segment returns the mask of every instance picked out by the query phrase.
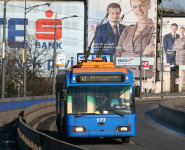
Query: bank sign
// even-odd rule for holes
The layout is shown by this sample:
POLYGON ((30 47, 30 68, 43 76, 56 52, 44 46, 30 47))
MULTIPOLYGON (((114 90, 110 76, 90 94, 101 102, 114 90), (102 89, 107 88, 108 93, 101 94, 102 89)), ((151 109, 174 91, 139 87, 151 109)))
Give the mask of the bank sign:
MULTIPOLYGON (((35 22, 35 35, 38 41, 37 43, 36 41, 36 48, 46 48, 53 49, 54 47, 54 41, 55 31, 54 33, 55 28, 55 19, 37 19, 35 22), (54 40, 51 42, 46 42, 48 41, 40 42, 40 40, 54 40)), ((23 41, 16 40, 16 38, 24 37, 24 30, 19 30, 15 27, 20 26, 24 26, 24 18, 9 18, 6 23, 8 24, 8 43, 9 47, 20 48, 24 48, 24 46, 23 41)), ((57 23, 56 28, 56 40, 60 40, 56 43, 56 49, 62 49, 62 42, 60 41, 62 39, 62 21, 58 19, 59 20, 56 20, 57 23)), ((46 17, 50 18, 51 17, 53 16, 53 12, 51 10, 47 10, 45 13, 46 17)), ((0 18, 0 24, 3 25, 4 18, 0 18)), ((26 26, 28 26, 28 22, 29 18, 26 18, 26 26)), ((29 30, 28 28, 28 32, 29 34, 29 30)))
MULTIPOLYGON (((84 43, 84 2, 71 2, 73 1, 65 2, 58 2, 51 2, 50 7, 43 5, 46 2, 26 2, 26 31, 27 35, 33 35, 36 39, 35 46, 37 50, 48 49, 51 57, 53 55, 54 45, 54 41, 55 33, 54 35, 55 27, 55 20, 57 24, 56 27, 56 47, 57 53, 66 55, 66 68, 73 65, 77 62, 77 53, 84 53, 83 47, 84 43), (73 18, 72 15, 77 15, 78 17, 73 18), (63 20, 66 16, 68 19, 63 20), (37 5, 39 7, 33 7, 37 5)), ((23 48, 24 38, 24 18, 25 2, 14 2, 8 1, 6 9, 6 37, 8 41, 8 46, 12 48, 23 48)), ((3 16, 4 2, 0 2, 0 10, 1 8, 0 17, 0 39, 2 44, 3 32, 3 23, 4 19, 3 16)), ((50 70, 52 65, 52 61, 48 60, 47 68, 46 69, 50 70)))

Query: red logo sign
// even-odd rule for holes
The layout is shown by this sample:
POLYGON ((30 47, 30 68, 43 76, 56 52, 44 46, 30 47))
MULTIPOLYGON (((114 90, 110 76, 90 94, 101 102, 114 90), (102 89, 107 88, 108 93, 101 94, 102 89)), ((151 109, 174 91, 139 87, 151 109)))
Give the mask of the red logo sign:
MULTIPOLYGON (((36 38, 42 40, 54 40, 55 32, 55 20, 57 24, 56 25, 56 40, 58 40, 62 38, 62 21, 58 19, 38 19, 36 22, 36 38)), ((45 15, 49 18, 51 18, 53 16, 53 12, 51 10, 47 10, 49 11, 46 11, 45 15)))
POLYGON ((142 61, 142 68, 145 69, 149 69, 149 61, 142 61))

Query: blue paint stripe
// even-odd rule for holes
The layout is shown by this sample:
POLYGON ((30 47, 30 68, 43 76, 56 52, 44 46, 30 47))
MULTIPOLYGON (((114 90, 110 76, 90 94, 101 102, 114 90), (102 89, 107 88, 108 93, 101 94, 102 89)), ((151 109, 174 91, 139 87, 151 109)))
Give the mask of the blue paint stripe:
POLYGON ((30 100, 22 101, 10 102, 0 103, 0 111, 4 111, 18 109, 22 109, 28 107, 29 107, 36 104, 46 102, 53 101, 57 100, 54 98, 50 98, 52 99, 42 99, 30 100))

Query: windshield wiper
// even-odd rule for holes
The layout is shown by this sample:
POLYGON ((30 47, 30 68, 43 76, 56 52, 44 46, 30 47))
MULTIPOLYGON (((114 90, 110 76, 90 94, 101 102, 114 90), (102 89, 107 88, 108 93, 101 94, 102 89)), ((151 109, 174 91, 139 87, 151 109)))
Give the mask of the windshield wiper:
POLYGON ((107 111, 111 111, 114 112, 114 113, 119 115, 123 117, 124 117, 124 115, 116 111, 117 110, 115 110, 111 109, 107 111))
POLYGON ((75 114, 76 116, 74 117, 81 117, 87 115, 95 115, 95 113, 79 113, 75 114))

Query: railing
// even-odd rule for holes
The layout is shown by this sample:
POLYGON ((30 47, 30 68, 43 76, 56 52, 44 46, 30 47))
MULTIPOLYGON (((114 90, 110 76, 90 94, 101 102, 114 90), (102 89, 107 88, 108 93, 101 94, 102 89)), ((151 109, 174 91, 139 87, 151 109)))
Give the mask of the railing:
POLYGON ((20 113, 19 119, 18 136, 18 141, 19 145, 22 150, 29 150, 33 149, 40 150, 50 150, 52 149, 57 150, 61 149, 78 150, 83 150, 83 148, 64 142, 51 137, 45 134, 35 130, 30 127, 31 126, 32 126, 39 117, 41 118, 44 116, 50 115, 54 113, 55 113, 55 103, 54 101, 52 102, 48 102, 37 104, 33 106, 29 107, 20 113))
MULTIPOLYGON (((75 149, 79 150, 83 149, 83 148, 64 142, 51 137, 34 129, 31 128, 39 119, 48 115, 54 114, 55 112, 55 101, 49 101, 51 102, 40 103, 30 107, 26 108, 25 111, 21 112, 19 117, 18 138, 18 142, 20 146, 21 149, 28 149, 26 150, 33 149, 41 150, 58 149, 75 149)), ((161 119, 161 121, 167 121, 164 123, 173 124, 174 126, 174 121, 177 128, 178 127, 184 130, 185 126, 185 113, 177 110, 175 108, 185 104, 185 93, 167 93, 161 94, 145 93, 147 94, 142 94, 140 98, 136 98, 136 102, 139 103, 154 101, 161 101, 158 108, 156 113, 157 117, 161 119), (172 121, 172 115, 174 119, 172 121), (179 123, 178 120, 182 120, 179 123)), ((30 100, 30 97, 26 99, 30 100)), ((20 101, 20 98, 19 100, 16 101, 20 101)))
POLYGON ((185 93, 162 93, 164 94, 158 93, 143 93, 142 95, 141 93, 141 98, 172 98, 181 97, 185 97, 185 93))
POLYGON ((147 102, 162 101, 168 100, 176 98, 185 98, 185 93, 162 93, 164 94, 158 93, 144 93, 139 96, 141 97, 136 97, 135 100, 136 98, 136 103, 147 102))

